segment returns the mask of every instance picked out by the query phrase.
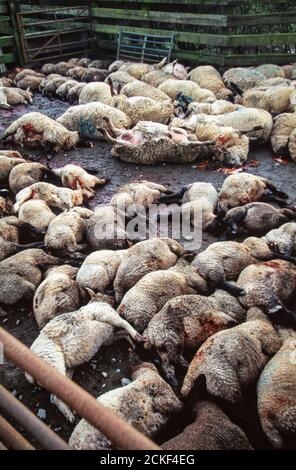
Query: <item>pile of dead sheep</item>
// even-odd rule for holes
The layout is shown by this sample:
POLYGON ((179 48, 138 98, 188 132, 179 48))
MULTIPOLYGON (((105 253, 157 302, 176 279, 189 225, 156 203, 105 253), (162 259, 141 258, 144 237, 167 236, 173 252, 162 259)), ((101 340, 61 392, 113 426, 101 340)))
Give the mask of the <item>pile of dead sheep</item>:
MULTIPOLYGON (((296 292, 296 209, 289 206, 286 195, 277 189, 269 179, 247 173, 237 173, 226 178, 219 194, 212 184, 197 182, 174 192, 159 184, 149 181, 132 182, 121 187, 106 206, 99 206, 93 211, 84 206, 87 200, 94 195, 95 187, 108 182, 73 164, 55 169, 35 162, 25 161, 17 151, 0 151, 1 205, 2 217, 0 221, 0 313, 4 318, 20 303, 33 311, 40 332, 31 346, 32 351, 63 374, 72 377, 73 369, 91 360, 101 347, 112 344, 118 339, 126 338, 136 350, 138 361, 133 370, 130 383, 101 395, 99 401, 146 435, 156 439, 167 423, 187 408, 191 411, 183 429, 162 445, 164 449, 252 449, 257 443, 250 442, 245 430, 243 413, 250 388, 256 386, 257 401, 251 405, 259 416, 263 434, 273 448, 289 448, 295 446, 296 428, 295 410, 296 406, 296 314, 289 309, 296 292), (98 231, 110 221, 116 223, 118 213, 138 204, 148 209, 152 205, 173 202, 201 210, 203 230, 218 233, 226 239, 215 243, 199 253, 186 251, 180 241, 167 238, 150 238, 136 242, 128 239, 128 235, 120 237, 97 237, 98 231), (240 409, 236 421, 231 421, 227 409, 240 409)), ((79 423, 72 409, 55 396, 50 399, 73 426, 69 444, 74 449, 110 449, 114 446, 107 438, 83 419, 79 423)), ((34 377, 26 375, 28 381, 34 384, 34 377)))
POLYGON ((0 106, 7 107, 32 102, 32 93, 38 91, 51 98, 60 98, 75 104, 55 121, 39 113, 29 113, 18 119, 7 128, 1 138, 31 148, 38 146, 48 147, 55 151, 74 148, 84 139, 106 140, 112 144, 112 156, 118 159, 137 164, 183 163, 210 159, 219 165, 240 166, 247 161, 251 146, 270 142, 275 155, 282 157, 288 155, 296 161, 296 65, 282 67, 268 64, 253 68, 234 68, 226 71, 223 76, 212 66, 200 66, 190 70, 176 61, 169 63, 165 59, 157 64, 136 63, 116 61, 110 65, 105 61, 82 58, 54 64, 45 64, 39 72, 29 69, 17 69, 4 78, 0 90, 0 106))

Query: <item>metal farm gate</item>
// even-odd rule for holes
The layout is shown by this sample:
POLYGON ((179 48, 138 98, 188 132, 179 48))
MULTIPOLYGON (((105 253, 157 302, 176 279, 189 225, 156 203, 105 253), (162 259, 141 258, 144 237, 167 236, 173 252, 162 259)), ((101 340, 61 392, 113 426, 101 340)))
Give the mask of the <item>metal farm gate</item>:
POLYGON ((64 7, 31 9, 27 11, 18 11, 16 14, 16 24, 18 32, 18 45, 22 56, 21 61, 25 64, 44 61, 66 56, 87 53, 93 48, 93 35, 90 20, 89 6, 76 6, 68 8, 64 7))

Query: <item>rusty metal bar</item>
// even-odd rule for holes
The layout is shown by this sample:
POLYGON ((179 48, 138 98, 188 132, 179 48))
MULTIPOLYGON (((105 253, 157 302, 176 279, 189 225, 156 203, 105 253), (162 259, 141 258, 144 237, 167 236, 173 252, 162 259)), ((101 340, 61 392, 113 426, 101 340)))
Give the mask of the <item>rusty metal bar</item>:
POLYGON ((61 374, 54 368, 38 357, 24 345, 1 327, 0 330, 0 341, 3 343, 5 356, 36 379, 38 383, 61 399, 76 412, 79 416, 84 418, 91 424, 101 432, 120 449, 133 450, 159 450, 158 446, 103 405, 82 388, 66 377, 61 374))
POLYGON ((33 435, 36 439, 45 449, 56 450, 68 450, 69 448, 67 444, 56 434, 38 418, 22 403, 18 400, 0 384, 0 408, 19 423, 33 435))
POLYGON ((19 433, 1 416, 0 417, 0 436, 3 441, 10 447, 13 449, 18 450, 35 450, 35 448, 19 433))

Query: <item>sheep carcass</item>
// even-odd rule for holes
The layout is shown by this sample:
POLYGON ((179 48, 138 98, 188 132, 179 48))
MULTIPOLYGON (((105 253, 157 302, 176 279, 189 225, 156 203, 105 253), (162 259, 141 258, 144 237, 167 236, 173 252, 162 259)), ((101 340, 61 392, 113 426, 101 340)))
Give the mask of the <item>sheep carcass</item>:
POLYGON ((227 100, 232 96, 232 92, 228 89, 226 87, 219 72, 212 66, 208 65, 209 66, 200 66, 195 68, 190 72, 189 77, 190 80, 196 83, 202 88, 208 89, 213 92, 218 99, 223 99, 227 100))
POLYGON ((100 186, 106 184, 107 180, 102 178, 102 179, 88 173, 82 168, 79 165, 69 164, 65 166, 60 168, 52 169, 51 170, 56 176, 60 177, 62 182, 63 186, 73 189, 78 189, 79 187, 90 191, 93 191, 96 186, 100 186))
POLYGON ((216 227, 216 218, 215 212, 218 202, 218 195, 216 190, 211 183, 197 182, 198 183, 193 183, 187 187, 182 188, 179 192, 160 197, 160 202, 168 203, 180 198, 182 201, 182 209, 189 209, 190 212, 191 224, 196 227, 200 227, 200 221, 202 225, 202 230, 213 231, 216 227), (197 212, 201 212, 201 220, 195 217, 197 212))
POLYGON ((271 138, 271 143, 273 151, 277 154, 282 156, 290 153, 291 158, 296 162, 296 148, 293 148, 290 144, 293 139, 291 139, 292 135, 296 128, 296 112, 292 113, 288 113, 282 114, 276 117, 272 131, 271 138))
POLYGON ((79 102, 79 98, 82 91, 87 84, 83 82, 82 83, 78 83, 78 84, 73 86, 69 91, 67 97, 68 102, 71 104, 75 104, 79 102))
POLYGON ((106 69, 100 69, 89 67, 85 69, 85 70, 81 77, 81 80, 87 82, 85 83, 94 82, 100 82, 104 81, 107 77, 108 73, 106 69))
POLYGON ((125 230, 125 226, 117 216, 117 211, 110 205, 108 206, 99 206, 95 208, 93 216, 87 221, 86 232, 87 241, 92 248, 96 250, 115 249, 123 249, 127 242, 127 235, 125 230))
POLYGON ((69 90, 78 84, 79 83, 75 80, 68 80, 62 84, 56 89, 56 93, 57 97, 63 100, 66 100, 68 95, 69 90))
POLYGON ((222 450, 226 451, 233 450, 253 450, 244 432, 228 418, 216 404, 208 401, 198 401, 194 406, 194 422, 186 426, 184 430, 178 435, 174 437, 162 444, 161 448, 167 451, 186 450, 190 451, 195 450, 222 450))
POLYGON ((250 89, 245 92, 241 101, 242 105, 249 108, 258 108, 263 109, 271 113, 280 114, 289 111, 290 107, 290 98, 292 94, 295 90, 295 86, 289 86, 275 85, 277 86, 263 87, 261 86, 257 88, 250 89))
POLYGON ((276 229, 272 230, 265 235, 262 239, 266 242, 270 249, 279 254, 291 256, 296 254, 296 222, 289 222, 276 229))
POLYGON ((0 152, 0 181, 3 182, 7 180, 10 174, 10 173, 14 167, 25 162, 27 161, 21 157, 21 155, 15 157, 13 156, 8 156, 2 153, 1 149, 0 152))
POLYGON ((43 114, 38 112, 32 112, 24 115, 16 120, 9 126, 1 137, 1 140, 11 140, 19 145, 31 148, 42 147, 49 148, 56 153, 62 149, 71 149, 75 148, 79 141, 79 136, 78 132, 71 132, 64 126, 43 114))
MULTIPOLYGON (((71 369, 91 360, 93 357, 103 345, 111 344, 118 339, 127 336, 127 333, 136 341, 141 341, 142 338, 129 323, 120 317, 110 304, 110 298, 101 294, 92 298, 91 302, 78 310, 59 315, 50 321, 41 331, 39 335, 32 345, 31 350, 46 362, 55 368, 64 375, 71 375, 71 369), (115 328, 121 328, 127 331, 116 333, 115 328)), ((75 418, 72 410, 57 397, 53 397, 52 401, 71 423, 75 418)), ((27 374, 25 376, 30 383, 34 383, 34 378, 27 374)))
MULTIPOLYGON (((150 437, 155 435, 166 423, 171 414, 181 411, 182 407, 182 403, 176 396, 170 386, 161 378, 154 365, 147 363, 140 363, 134 370, 132 374, 132 382, 126 386, 112 390, 100 396, 97 401, 104 405, 139 431, 150 437)), ((92 426, 83 418, 75 428, 70 438, 69 443, 70 447, 77 450, 109 450, 114 449, 113 444, 103 434, 92 426)))
POLYGON ((216 101, 216 96, 212 91, 202 88, 196 83, 192 81, 188 80, 177 80, 169 79, 161 84, 157 89, 160 90, 174 100, 176 99, 178 93, 181 93, 195 102, 202 102, 202 101, 210 103, 216 101))
POLYGON ((177 241, 167 238, 151 238, 151 239, 140 242, 128 249, 119 266, 115 278, 114 283, 115 299, 117 303, 120 303, 126 291, 130 289, 144 276, 150 272, 167 269, 171 267, 177 262, 178 258, 184 254, 184 249, 177 241))
POLYGON ((80 287, 85 288, 89 288, 95 292, 106 293, 108 289, 112 289, 115 276, 119 266, 128 250, 99 250, 92 253, 86 257, 77 274, 76 280, 80 287))
POLYGON ((287 330, 279 333, 283 340, 283 344, 281 348, 265 367, 257 383, 258 409, 259 416, 263 430, 273 447, 278 449, 287 448, 295 448, 296 427, 295 422, 296 396, 296 336, 295 331, 287 330))
POLYGON ((15 211, 18 212, 22 204, 30 199, 36 198, 44 200, 49 206, 56 207, 62 210, 69 209, 79 205, 82 205, 85 197, 89 197, 93 196, 93 194, 80 189, 76 190, 72 190, 68 188, 63 188, 57 187, 51 184, 43 182, 39 182, 25 188, 19 192, 16 196, 16 202, 14 206, 15 211))
POLYGON ((139 182, 135 182, 127 184, 121 187, 111 199, 110 203, 114 209, 120 208, 122 210, 132 205, 138 205, 143 206, 148 209, 150 205, 159 203, 161 199, 164 194, 169 194, 172 192, 162 185, 151 181, 141 180, 139 182))
POLYGON ((231 281, 235 281, 243 269, 252 264, 262 261, 272 259, 275 255, 269 248, 266 242, 260 239, 253 237, 247 238, 243 243, 233 241, 219 242, 213 243, 205 250, 197 255, 194 259, 192 263, 202 277, 215 286, 230 292, 233 295, 243 295, 243 291, 235 286, 231 281))
POLYGON ((106 139, 115 145, 112 149, 112 156, 124 161, 149 165, 157 164, 165 162, 177 163, 188 162, 203 158, 206 155, 205 150, 208 144, 214 142, 199 142, 193 134, 189 134, 183 129, 179 129, 167 126, 163 124, 145 121, 141 121, 131 130, 127 131, 123 131, 112 125, 111 130, 117 136, 114 139, 104 128, 102 131, 105 135, 106 139))
POLYGON ((247 90, 255 87, 259 85, 262 81, 266 80, 266 76, 254 69, 242 68, 233 68, 226 71, 222 77, 224 82, 228 88, 233 88, 233 84, 236 90, 241 90, 239 91, 244 92, 247 90))
POLYGON ((21 191, 22 189, 40 181, 48 170, 48 168, 40 163, 36 162, 26 162, 21 164, 14 167, 10 173, 9 178, 9 186, 11 191, 15 194, 21 191))
POLYGON ((85 104, 93 102, 100 102, 107 105, 110 105, 112 97, 111 90, 109 84, 105 83, 87 83, 83 88, 79 96, 79 104, 85 104))
POLYGON ((26 229, 30 228, 24 223, 17 218, 18 217, 11 216, 7 217, 2 217, 0 220, 0 261, 21 251, 31 248, 39 248, 44 244, 42 243, 19 244, 20 234, 21 229, 26 229))
POLYGON ((16 81, 16 86, 21 89, 26 90, 38 92, 41 84, 44 78, 44 75, 39 77, 31 75, 27 75, 22 78, 23 79, 18 79, 18 81, 16 81))
POLYGON ((43 328, 48 322, 60 314, 70 312, 79 308, 81 292, 75 278, 78 269, 67 265, 63 266, 55 267, 48 270, 42 283, 36 289, 33 300, 33 310, 35 318, 39 328, 43 328))
POLYGON ((25 223, 29 224, 34 228, 37 233, 45 233, 47 229, 49 224, 56 216, 51 210, 46 203, 46 202, 40 199, 31 199, 21 204, 19 209, 18 216, 19 220, 25 223))
POLYGON ((151 272, 142 277, 124 296, 118 308, 118 312, 140 332, 144 331, 152 317, 163 307, 166 302, 179 295, 202 293, 200 294, 208 294, 208 289, 206 281, 198 274, 196 270, 183 260, 179 261, 171 269, 151 272))
POLYGON ((32 104, 32 98, 33 96, 31 92, 26 90, 23 90, 19 88, 4 87, 0 87, 0 107, 6 108, 10 109, 13 105, 14 106, 21 104, 28 105, 28 104, 32 104))
POLYGON ((237 282, 237 286, 245 290, 245 295, 239 298, 241 303, 245 308, 258 307, 262 308, 273 320, 279 323, 286 323, 290 321, 295 323, 296 315, 288 310, 285 306, 291 299, 296 287, 296 269, 295 265, 283 260, 273 260, 262 263, 249 266, 242 271, 237 282))
POLYGON ((40 249, 27 249, 8 258, 0 262, 0 305, 12 306, 21 301, 30 300, 32 299, 36 289, 42 279, 42 268, 58 265, 60 261, 56 258, 47 254, 40 249))
POLYGON ((93 214, 91 210, 84 208, 76 207, 60 214, 51 221, 48 227, 45 237, 45 243, 52 251, 60 253, 74 253, 84 249, 85 245, 81 243, 85 233, 86 225, 86 220, 90 218, 93 214))
POLYGON ((123 87, 127 84, 135 81, 135 78, 127 72, 118 70, 109 74, 109 75, 105 80, 105 82, 109 83, 110 79, 112 82, 115 90, 117 91, 122 87, 123 87))
POLYGON ((272 78, 280 77, 284 77, 284 73, 283 69, 279 65, 273 64, 263 64, 257 67, 256 66, 256 70, 264 75, 267 79, 272 78))
POLYGON ((136 125, 139 121, 149 121, 167 124, 174 117, 174 108, 170 100, 164 101, 158 101, 154 99, 142 96, 134 96, 129 98, 122 94, 121 95, 113 96, 110 105, 122 111, 130 118, 132 125, 136 125))
POLYGON ((238 233, 246 233, 256 235, 263 235, 270 230, 278 227, 296 217, 296 213, 294 210, 286 208, 278 209, 269 204, 261 202, 255 202, 230 209, 226 215, 224 221, 231 236, 237 236, 238 233))
POLYGON ((259 308, 249 309, 246 322, 227 330, 221 331, 210 337, 198 350, 190 365, 184 380, 181 392, 183 397, 187 397, 193 389, 195 385, 199 386, 204 382, 207 393, 235 404, 242 399, 244 390, 256 381, 260 373, 271 357, 277 352, 281 345, 281 340, 272 325, 259 308))
POLYGON ((211 146, 206 147, 208 157, 211 158, 220 163, 233 166, 240 166, 247 160, 249 152, 249 138, 238 131, 231 127, 227 127, 220 123, 216 116, 211 116, 203 114, 191 115, 188 119, 182 120, 177 118, 172 121, 171 126, 177 126, 189 130, 194 133, 197 139, 201 142, 210 142, 211 146))
POLYGON ((219 331, 229 328, 240 323, 245 320, 246 314, 237 299, 222 290, 217 290, 212 296, 208 297, 197 295, 180 295, 167 302, 163 307, 150 321, 143 335, 145 340, 145 347, 148 349, 155 349, 161 360, 163 369, 169 382, 176 385, 175 370, 175 366, 188 367, 187 362, 183 356, 184 352, 189 350, 194 352, 211 336, 219 331))
POLYGON ((169 96, 164 92, 159 89, 152 86, 147 83, 134 79, 133 81, 128 83, 122 88, 121 93, 129 97, 133 97, 138 96, 147 97, 160 102, 169 100, 169 96))
POLYGON ((59 77, 47 78, 46 82, 42 85, 42 94, 46 96, 51 98, 55 96, 57 90, 60 86, 68 81, 68 77, 57 76, 59 77))
POLYGON ((248 173, 245 172, 239 173, 228 176, 223 183, 219 197, 220 202, 219 203, 221 207, 224 211, 228 211, 229 209, 265 199, 276 202, 287 198, 286 194, 280 191, 266 178, 248 173))
POLYGON ((117 128, 124 129, 129 128, 131 124, 130 118, 123 112, 103 103, 94 102, 86 104, 70 107, 64 114, 57 119, 57 122, 64 126, 71 131, 76 131, 85 136, 91 138, 102 138, 102 130, 109 126, 106 123, 106 118, 109 118, 117 128))

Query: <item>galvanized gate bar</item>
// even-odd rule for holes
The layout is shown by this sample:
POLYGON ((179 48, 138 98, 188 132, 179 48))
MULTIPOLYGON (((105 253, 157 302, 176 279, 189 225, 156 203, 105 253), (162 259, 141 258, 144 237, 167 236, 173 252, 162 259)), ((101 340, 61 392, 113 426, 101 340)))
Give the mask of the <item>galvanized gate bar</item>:
POLYGON ((90 26, 90 10, 89 5, 75 6, 71 7, 71 14, 68 13, 66 7, 38 9, 33 11, 23 11, 16 14, 18 28, 23 58, 25 63, 51 59, 57 57, 61 57, 83 52, 81 51, 89 48, 89 43, 93 44, 92 32, 90 26), (88 37, 72 40, 66 39, 66 35, 77 34, 80 33, 87 33, 88 37), (42 44, 35 47, 32 41, 37 40, 41 41, 45 38, 42 44), (85 28, 80 25, 76 27, 70 24, 76 22, 85 23, 85 28), (32 28, 46 28, 48 25, 47 29, 34 32, 28 30, 32 28), (78 51, 66 50, 64 49, 81 46, 78 51), (50 49, 56 49, 59 54, 50 55, 50 49), (37 15, 42 16, 50 15, 49 19, 36 18, 37 15), (63 25, 69 24, 69 28, 63 29, 63 25), (56 28, 50 29, 52 25, 56 28), (27 21, 31 18, 34 21, 27 21), (88 21, 87 25, 84 20, 88 21))
POLYGON ((0 438, 10 447, 15 450, 35 450, 35 448, 17 431, 1 416, 0 417, 0 438))
POLYGON ((153 34, 141 34, 132 32, 124 31, 121 29, 119 33, 118 33, 117 59, 127 59, 138 60, 142 62, 149 61, 156 62, 158 58, 160 60, 166 56, 169 62, 170 59, 174 42, 174 35, 173 31, 170 35, 164 36, 153 34))
POLYGON ((84 418, 97 429, 105 435, 118 449, 135 450, 159 450, 158 446, 148 438, 131 426, 102 404, 87 392, 71 380, 60 373, 54 368, 38 357, 24 345, 1 327, 0 328, 0 340, 3 344, 5 357, 9 359, 36 379, 38 383, 61 399, 76 412, 79 416, 84 418))
POLYGON ((22 403, 18 400, 0 384, 0 408, 19 423, 36 438, 36 439, 45 449, 56 450, 68 450, 69 448, 67 444, 56 434, 38 418, 22 403))

